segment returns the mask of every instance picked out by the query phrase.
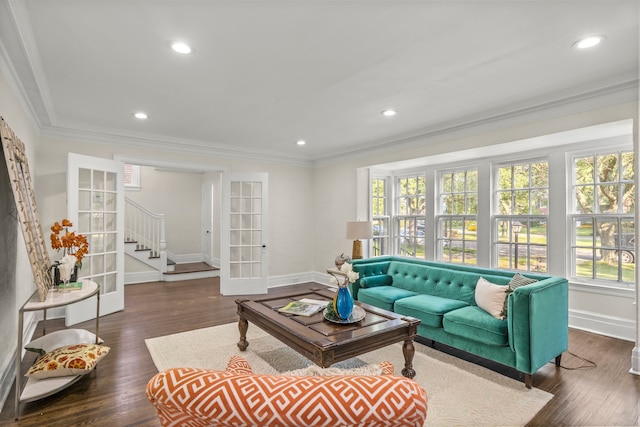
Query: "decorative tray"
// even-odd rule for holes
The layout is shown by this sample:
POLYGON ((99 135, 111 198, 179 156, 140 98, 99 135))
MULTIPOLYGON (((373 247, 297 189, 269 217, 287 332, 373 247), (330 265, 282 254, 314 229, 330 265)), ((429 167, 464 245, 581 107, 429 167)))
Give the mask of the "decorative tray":
POLYGON ((348 319, 344 320, 340 319, 335 313, 329 313, 327 307, 323 311, 324 318, 329 321, 334 323, 345 324, 350 324, 358 322, 364 319, 366 315, 365 310, 355 304, 351 315, 348 319))

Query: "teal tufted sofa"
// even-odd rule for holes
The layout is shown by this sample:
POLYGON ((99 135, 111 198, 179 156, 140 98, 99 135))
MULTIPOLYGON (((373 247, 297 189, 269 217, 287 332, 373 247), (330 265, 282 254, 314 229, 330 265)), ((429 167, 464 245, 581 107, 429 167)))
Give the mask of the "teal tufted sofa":
POLYGON ((508 271, 388 256, 353 261, 353 267, 361 276, 352 286, 352 293, 356 300, 391 311, 420 319, 418 335, 432 340, 433 344, 441 343, 518 370, 524 374, 525 385, 531 389, 533 374, 541 367, 555 358, 555 363, 559 366, 562 353, 568 349, 568 282, 565 278, 530 274, 524 275, 538 282, 516 288, 507 298, 508 315, 503 319, 498 319, 477 306, 475 299, 475 288, 480 276, 494 284, 507 286, 514 274, 508 271))

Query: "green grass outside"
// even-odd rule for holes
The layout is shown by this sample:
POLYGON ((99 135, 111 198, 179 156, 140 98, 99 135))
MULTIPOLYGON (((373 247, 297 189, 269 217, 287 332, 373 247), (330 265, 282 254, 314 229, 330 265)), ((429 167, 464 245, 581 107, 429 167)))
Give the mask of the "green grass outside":
MULTIPOLYGON (((596 262, 597 279, 616 281, 618 280, 618 270, 617 266, 610 265, 609 263, 602 261, 596 262)), ((578 277, 592 278, 593 265, 593 261, 583 261, 576 266, 576 273, 578 277)), ((635 266, 634 262, 629 264, 623 264, 622 269, 622 282, 629 282, 633 283, 635 280, 635 266)))

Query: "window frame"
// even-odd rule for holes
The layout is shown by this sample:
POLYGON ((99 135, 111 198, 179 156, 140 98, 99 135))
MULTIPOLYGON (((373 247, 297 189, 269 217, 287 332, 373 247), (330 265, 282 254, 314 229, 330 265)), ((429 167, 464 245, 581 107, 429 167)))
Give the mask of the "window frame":
POLYGON ((391 205, 392 193, 390 188, 391 176, 379 176, 373 175, 370 180, 369 191, 370 191, 371 217, 373 229, 373 236, 370 242, 370 250, 371 256, 391 255, 393 253, 392 244, 391 219, 391 205), (381 195, 374 196, 374 187, 376 180, 385 184, 381 195), (382 199, 382 206, 384 211, 382 215, 376 214, 375 206, 381 204, 375 203, 375 199, 382 199), (376 227, 383 232, 376 234, 376 227))
MULTIPOLYGON (((623 204, 618 202, 618 211, 614 213, 608 212, 596 212, 598 195, 596 188, 600 185, 616 185, 621 186, 625 184, 635 185, 635 177, 628 179, 623 179, 623 169, 618 161, 618 177, 616 181, 600 182, 595 171, 598 156, 616 154, 620 161, 623 154, 629 153, 635 156, 634 148, 624 145, 611 145, 604 148, 595 148, 568 152, 566 157, 567 169, 567 190, 568 194, 567 213, 567 276, 570 281, 621 289, 635 289, 635 264, 637 260, 635 244, 635 200, 633 205, 627 212, 623 212, 623 204), (591 234, 592 245, 580 244, 576 229, 580 226, 589 221, 593 224, 599 222, 616 222, 615 228, 622 229, 622 221, 633 223, 632 229, 633 235, 633 247, 624 239, 614 239, 613 245, 604 246, 598 245, 595 231, 591 234), (619 258, 616 267, 617 273, 617 280, 602 278, 605 273, 599 273, 595 260, 602 256, 603 251, 609 251, 616 252, 619 258), (593 157, 594 173, 593 182, 587 183, 576 183, 576 160, 584 157, 593 157), (577 200, 577 188, 593 186, 594 212, 579 212, 577 200), (578 274, 577 251, 591 251, 591 278, 578 274), (626 263, 620 262, 620 257, 627 253, 633 253, 634 263, 626 263), (633 264, 625 270, 623 264, 633 264), (626 276, 631 276, 629 280, 624 280, 626 276)), ((636 161, 634 157, 630 163, 635 170, 636 161)), ((622 194, 619 188, 618 195, 622 194)))
POLYGON ((422 258, 426 258, 426 233, 425 235, 427 221, 426 214, 427 210, 426 208, 428 191, 426 172, 420 171, 393 176, 393 204, 392 208, 393 238, 393 253, 400 256, 415 258, 420 258, 419 254, 422 250, 422 258), (413 214, 403 213, 399 213, 402 206, 408 206, 412 204, 405 202, 415 198, 417 208, 421 198, 425 204, 421 212, 413 214), (401 180, 416 179, 416 194, 402 194, 401 187, 401 180), (423 182, 424 188, 424 194, 419 194, 419 182, 420 178, 423 182), (400 231, 410 229, 412 234, 407 237, 400 231), (412 249, 413 253, 406 252, 406 247, 412 249), (404 199, 405 203, 400 202, 404 199), (422 221, 422 227, 419 226, 422 221))
POLYGON ((492 194, 494 202, 492 208, 492 231, 491 244, 492 250, 491 267, 515 271, 548 273, 549 243, 548 227, 549 223, 550 179, 550 162, 548 156, 532 156, 530 157, 493 163, 491 168, 493 177, 492 194), (546 186, 536 186, 532 184, 531 165, 538 163, 546 163, 547 171, 546 186), (546 206, 537 209, 546 209, 546 213, 533 213, 533 192, 546 191, 546 206), (544 244, 533 242, 531 236, 531 227, 533 223, 545 223, 544 244), (527 213, 515 213, 515 197, 518 192, 524 192, 528 193, 527 213), (515 185, 515 173, 514 169, 522 165, 527 165, 527 186, 519 186, 515 185), (500 189, 500 170, 506 167, 511 167, 510 188, 500 189), (510 200, 511 212, 500 212, 499 202, 502 194, 510 193, 510 200), (539 252, 544 251, 544 267, 540 267, 540 256, 535 256, 535 262, 531 262, 534 257, 534 251, 539 252), (501 255, 506 251, 507 265, 501 267, 501 255), (525 240, 522 240, 522 229, 526 229, 525 240), (524 261, 524 268, 520 268, 522 258, 524 261), (500 225, 507 223, 506 227, 500 225), (505 230, 509 233, 503 235, 505 230))
POLYGON ((479 172, 477 166, 437 170, 437 206, 435 220, 436 231, 435 236, 436 249, 435 253, 437 261, 469 265, 477 265, 477 235, 470 230, 472 222, 477 233, 478 215, 478 178, 479 172), (462 196, 464 208, 462 213, 444 213, 444 197, 453 197, 462 196), (455 174, 464 173, 464 190, 455 192, 454 186, 455 174), (462 249, 460 262, 453 259, 453 242, 462 249), (453 235, 453 222, 462 223, 462 236, 453 235), (468 176, 469 172, 475 172, 475 190, 469 189, 468 176), (451 175, 451 191, 445 191, 445 175, 451 175), (468 202, 471 195, 475 196, 475 214, 471 210, 468 202), (474 251, 475 257, 467 256, 467 251, 474 251), (471 235, 476 236, 472 239, 466 237, 471 235))

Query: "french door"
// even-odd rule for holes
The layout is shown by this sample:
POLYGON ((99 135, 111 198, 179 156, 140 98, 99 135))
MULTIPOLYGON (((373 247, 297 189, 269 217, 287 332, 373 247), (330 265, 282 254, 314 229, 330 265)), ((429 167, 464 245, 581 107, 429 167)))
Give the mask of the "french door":
POLYGON ((233 295, 262 294, 267 292, 267 248, 268 232, 267 191, 268 175, 264 173, 240 173, 224 172, 222 190, 222 217, 220 291, 222 295, 233 295))
MULTIPOLYGON (((68 216, 78 233, 85 235, 89 242, 89 253, 83 260, 83 264, 79 273, 80 279, 90 279, 100 286, 100 316, 124 310, 124 182, 123 178, 124 164, 118 161, 69 153, 67 174, 68 216)), ((68 306, 66 310, 66 322, 67 326, 95 318, 95 302, 93 298, 68 306)))

